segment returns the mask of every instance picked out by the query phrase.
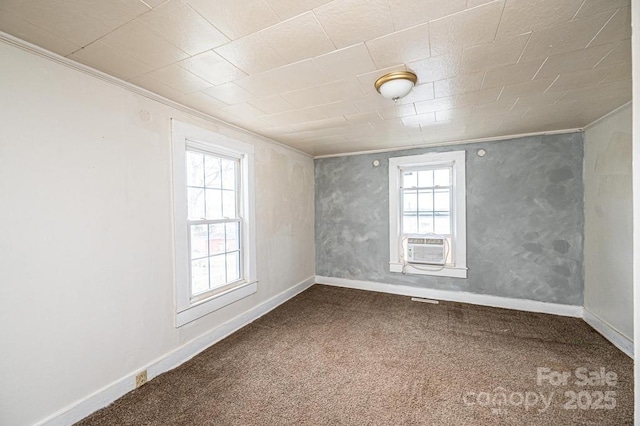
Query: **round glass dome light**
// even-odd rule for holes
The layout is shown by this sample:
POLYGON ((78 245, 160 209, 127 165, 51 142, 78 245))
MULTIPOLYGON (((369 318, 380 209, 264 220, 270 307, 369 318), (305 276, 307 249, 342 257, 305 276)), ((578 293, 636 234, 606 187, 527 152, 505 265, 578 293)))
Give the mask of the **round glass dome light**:
POLYGON ((417 76, 413 73, 405 71, 395 72, 386 74, 379 78, 375 83, 376 90, 384 97, 388 99, 396 100, 405 96, 409 93, 417 81, 417 76))

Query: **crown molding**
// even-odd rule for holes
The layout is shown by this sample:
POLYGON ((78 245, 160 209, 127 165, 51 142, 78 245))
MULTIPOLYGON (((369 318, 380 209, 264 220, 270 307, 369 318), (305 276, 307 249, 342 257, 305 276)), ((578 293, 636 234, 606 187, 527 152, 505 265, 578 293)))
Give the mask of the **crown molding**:
POLYGON ((314 157, 310 154, 279 142, 255 132, 233 124, 211 115, 202 112, 177 102, 164 97, 145 89, 123 80, 45 49, 8 34, 0 31, 0 42, 4 43, 22 50, 49 60, 56 63, 91 76, 98 79, 131 92, 162 104, 223 127, 245 134, 261 141, 281 147, 312 159, 314 157))
POLYGON ((540 136, 571 133, 582 132, 584 128, 571 128, 559 130, 506 135, 501 136, 471 139, 463 139, 425 144, 408 145, 390 148, 343 153, 323 155, 312 157, 316 159, 360 155, 372 154, 397 151, 413 149, 426 148, 476 143, 488 142, 527 137, 536 136, 540 136))

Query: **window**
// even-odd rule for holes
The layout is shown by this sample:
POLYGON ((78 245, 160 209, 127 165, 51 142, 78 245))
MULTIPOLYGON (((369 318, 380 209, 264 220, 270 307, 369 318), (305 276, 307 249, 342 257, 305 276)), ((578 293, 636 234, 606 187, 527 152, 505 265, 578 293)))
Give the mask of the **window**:
POLYGON ((394 272, 467 278, 466 260, 465 151, 452 151, 454 152, 434 153, 404 157, 390 158, 389 163, 390 238, 390 271, 394 272), (406 254, 408 236, 415 237, 421 236, 426 237, 435 235, 444 238, 445 265, 431 265, 408 263, 406 254))
POLYGON ((254 227, 253 150, 251 146, 199 128, 173 120, 173 190, 174 202, 176 281, 176 325, 180 326, 256 292, 254 227))

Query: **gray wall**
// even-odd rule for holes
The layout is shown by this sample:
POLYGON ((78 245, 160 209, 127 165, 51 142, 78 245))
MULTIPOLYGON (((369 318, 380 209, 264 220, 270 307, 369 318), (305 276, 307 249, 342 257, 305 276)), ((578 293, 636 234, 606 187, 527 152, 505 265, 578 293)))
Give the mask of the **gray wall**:
POLYGON ((398 284, 575 305, 582 305, 583 295, 583 136, 580 132, 560 135, 539 136, 481 143, 319 159, 315 161, 316 255, 316 274, 322 276, 398 284), (467 253, 468 279, 463 279, 389 273, 389 239, 388 158, 451 150, 467 150, 467 253), (486 149, 486 157, 477 157, 478 149, 486 149), (376 168, 371 163, 377 158, 382 164, 376 168))

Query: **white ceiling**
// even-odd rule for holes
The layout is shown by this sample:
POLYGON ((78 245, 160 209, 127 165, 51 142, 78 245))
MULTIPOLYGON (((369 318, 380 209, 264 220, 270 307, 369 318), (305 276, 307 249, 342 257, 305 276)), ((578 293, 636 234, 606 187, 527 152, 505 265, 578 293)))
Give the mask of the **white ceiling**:
POLYGON ((630 0, 125 0, 0 0, 0 30, 183 104, 314 155, 322 155, 582 127, 631 99, 630 0), (386 72, 406 69, 417 73, 418 83, 410 95, 394 103, 379 96, 372 83, 386 72))

